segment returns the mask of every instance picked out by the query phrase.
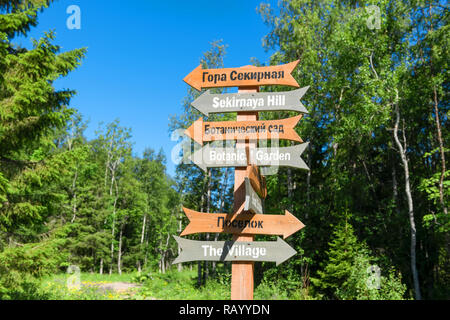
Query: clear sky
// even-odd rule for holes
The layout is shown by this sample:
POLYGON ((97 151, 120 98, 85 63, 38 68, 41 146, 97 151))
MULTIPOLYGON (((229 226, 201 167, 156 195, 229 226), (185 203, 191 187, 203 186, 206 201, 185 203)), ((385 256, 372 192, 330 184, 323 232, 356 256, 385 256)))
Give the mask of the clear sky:
MULTIPOLYGON (((55 83, 56 88, 69 88, 78 91, 70 106, 78 109, 89 123, 86 138, 92 139, 100 122, 108 123, 119 117, 121 125, 132 129, 134 152, 140 156, 147 146, 158 151, 162 147, 167 157, 168 174, 174 175, 175 166, 171 160, 171 151, 177 142, 171 142, 168 130, 169 116, 182 113, 182 101, 187 92, 187 86, 182 79, 198 65, 203 53, 210 49, 210 42, 221 39, 228 45, 225 67, 237 67, 249 64, 253 56, 266 64, 271 53, 264 50, 262 40, 269 30, 256 10, 261 0, 194 0, 190 1, 116 0, 58 0, 39 16, 39 24, 29 35, 38 39, 45 31, 56 30, 56 44, 61 46, 63 51, 84 47, 88 48, 87 56, 80 67, 66 78, 55 83), (70 16, 66 11, 70 5, 77 5, 81 10, 81 30, 69 30, 65 23, 70 16)), ((28 48, 30 43, 21 41, 28 48)))

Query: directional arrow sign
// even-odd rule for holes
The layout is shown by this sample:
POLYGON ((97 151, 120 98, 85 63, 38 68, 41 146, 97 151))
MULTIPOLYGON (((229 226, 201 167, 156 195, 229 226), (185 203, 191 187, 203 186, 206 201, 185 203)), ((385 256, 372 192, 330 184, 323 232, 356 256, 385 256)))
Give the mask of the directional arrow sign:
POLYGON ((172 264, 194 261, 247 261, 276 262, 277 266, 296 254, 297 252, 284 241, 278 237, 276 242, 250 242, 228 241, 197 241, 185 239, 180 237, 174 236, 181 249, 181 253, 172 264))
POLYGON ((285 215, 249 214, 244 213, 235 215, 230 215, 222 213, 217 214, 197 212, 183 207, 183 209, 190 222, 181 234, 182 236, 199 233, 226 233, 244 235, 242 234, 253 235, 259 234, 270 235, 282 235, 285 239, 296 232, 304 228, 304 224, 286 210, 285 215))
POLYGON ((282 166, 310 170, 306 164, 301 157, 306 148, 308 147, 309 143, 305 143, 289 147, 277 148, 264 148, 250 149, 250 163, 259 166, 282 166))
POLYGON ((219 140, 262 140, 281 139, 294 141, 303 143, 302 139, 299 137, 294 128, 303 116, 299 114, 298 116, 285 119, 277 120, 249 121, 233 121, 211 122, 203 122, 202 118, 193 123, 184 133, 198 143, 209 142, 219 140))
POLYGON ((247 111, 296 111, 302 113, 309 113, 300 101, 310 86, 303 88, 287 92, 275 92, 253 93, 218 94, 212 94, 208 91, 195 100, 192 104, 192 106, 207 116, 212 113, 246 112, 247 111))
POLYGON ((263 214, 263 206, 261 198, 258 195, 253 189, 250 182, 249 178, 245 178, 245 189, 246 193, 244 209, 245 211, 249 211, 255 214, 263 214))
POLYGON ((265 177, 262 176, 257 166, 253 165, 252 165, 247 168, 247 176, 251 184, 255 191, 260 197, 265 198, 267 197, 267 191, 265 177))
POLYGON ((247 157, 246 153, 245 148, 211 148, 208 144, 200 149, 189 156, 189 159, 198 166, 204 171, 206 172, 207 168, 230 167, 247 167, 247 157))
POLYGON ((248 66, 237 68, 209 69, 202 69, 201 64, 183 79, 187 84, 200 91, 204 88, 229 87, 255 86, 270 85, 283 85, 295 87, 299 87, 297 81, 292 77, 291 72, 295 69, 299 62, 299 60, 283 65, 262 67, 248 66))

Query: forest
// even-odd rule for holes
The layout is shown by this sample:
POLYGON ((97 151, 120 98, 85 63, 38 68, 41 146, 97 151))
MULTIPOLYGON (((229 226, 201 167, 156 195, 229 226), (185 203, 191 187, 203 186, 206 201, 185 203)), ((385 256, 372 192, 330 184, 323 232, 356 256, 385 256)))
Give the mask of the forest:
MULTIPOLYGON (((307 226, 286 240, 298 253, 280 266, 267 262, 255 263, 255 288, 262 299, 375 300, 433 300, 450 298, 450 222, 448 214, 450 199, 449 128, 449 12, 447 2, 438 0, 369 1, 303 0, 280 0, 277 8, 263 2, 257 8, 262 21, 271 29, 261 44, 273 53, 269 61, 250 60, 254 66, 277 65, 301 60, 292 75, 302 87, 310 87, 301 101, 309 112, 295 129, 310 144, 302 156, 310 171, 279 167, 276 175, 267 175, 266 212, 281 213, 287 209, 307 226), (375 272, 379 275, 377 286, 368 286, 375 272)), ((52 0, 0 0, 0 300, 49 299, 53 297, 43 285, 43 280, 67 274, 68 267, 77 266, 83 274, 107 277, 128 276, 153 295, 166 291, 162 297, 199 298, 181 293, 182 282, 191 283, 190 294, 209 288, 216 292, 229 292, 231 263, 195 262, 172 265, 180 250, 175 239, 189 222, 182 207, 207 213, 232 213, 233 207, 234 168, 211 168, 205 172, 184 157, 171 177, 167 172, 167 158, 163 151, 149 148, 139 155, 133 149, 133 129, 122 126, 119 118, 111 123, 99 123, 95 139, 86 139, 87 120, 69 104, 77 89, 55 90, 54 82, 80 67, 89 54, 85 48, 62 52, 52 31, 33 42, 30 50, 15 44, 16 37, 25 36, 38 24, 39 14, 52 4, 52 0), (157 289, 148 289, 159 282, 157 289)), ((168 122, 168 136, 182 132, 203 115, 190 104, 203 93, 189 87, 177 113, 168 122)), ((220 40, 210 39, 210 49, 198 55, 203 68, 225 68, 228 45, 220 40)), ((260 112, 260 118, 269 120, 293 117, 295 112, 260 112)), ((195 240, 229 240, 229 234, 200 234, 186 237, 195 240)), ((236 119, 235 112, 206 116, 207 121, 231 121, 236 119)), ((195 150, 200 147, 188 138, 178 135, 183 150, 195 150)), ((262 87, 261 92, 292 90, 283 86, 262 87)), ((256 240, 275 240, 270 236, 256 236, 256 240)), ((225 93, 225 89, 213 89, 212 93, 225 93)), ((291 142, 281 141, 280 146, 290 146, 291 142)), ((228 296, 206 296, 221 299, 228 296)))

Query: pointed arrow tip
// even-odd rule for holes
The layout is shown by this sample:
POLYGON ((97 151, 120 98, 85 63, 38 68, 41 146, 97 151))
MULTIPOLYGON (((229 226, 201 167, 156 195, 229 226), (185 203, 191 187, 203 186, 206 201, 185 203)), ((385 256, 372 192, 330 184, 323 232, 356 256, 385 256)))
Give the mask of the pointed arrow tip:
POLYGON ((185 130, 184 134, 196 142, 202 145, 203 143, 203 137, 202 130, 203 122, 203 118, 200 118, 194 122, 189 128, 185 130))
POLYGON ((206 148, 201 148, 188 156, 188 159, 202 170, 202 171, 207 172, 207 167, 205 163, 204 162, 204 149, 206 148))
POLYGON ((204 115, 207 116, 209 116, 209 111, 208 113, 207 108, 204 108, 204 104, 202 103, 205 97, 205 96, 210 95, 210 91, 209 90, 204 93, 205 94, 200 95, 197 99, 192 102, 191 104, 193 107, 204 115))
POLYGON ((277 244, 281 250, 279 251, 283 252, 283 254, 276 262, 276 266, 277 266, 283 263, 289 259, 296 254, 297 254, 297 251, 290 246, 287 242, 283 240, 279 237, 277 237, 277 244))
POLYGON ((196 68, 183 79, 183 81, 195 89, 199 91, 201 91, 201 83, 195 78, 200 77, 202 66, 200 65, 196 68))
POLYGON ((291 227, 286 229, 284 234, 283 235, 283 239, 286 239, 293 234, 304 228, 305 226, 300 220, 287 210, 285 210, 285 219, 289 222, 291 227))

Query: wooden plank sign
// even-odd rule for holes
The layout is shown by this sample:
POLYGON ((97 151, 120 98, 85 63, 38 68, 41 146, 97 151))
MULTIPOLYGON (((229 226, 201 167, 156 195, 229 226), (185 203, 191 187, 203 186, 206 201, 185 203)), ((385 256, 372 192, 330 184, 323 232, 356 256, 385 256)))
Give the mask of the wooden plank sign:
POLYGON ((285 239, 291 235, 305 227, 305 225, 288 211, 285 211, 285 215, 251 214, 245 214, 231 215, 223 213, 214 214, 212 213, 203 213, 185 208, 183 209, 190 222, 180 235, 182 236, 199 233, 226 233, 244 235, 281 235, 285 239))
POLYGON ((257 111, 294 111, 302 113, 309 113, 300 101, 300 100, 309 88, 309 85, 308 87, 286 92, 243 93, 223 94, 212 94, 208 91, 192 102, 192 106, 202 113, 207 116, 214 113, 221 113, 257 111))
POLYGON ((251 242, 231 241, 198 241, 185 239, 180 237, 174 236, 181 249, 180 255, 173 261, 173 264, 195 261, 248 261, 271 262, 276 262, 277 266, 295 255, 297 252, 278 236, 276 242, 272 241, 251 242))
POLYGON ((282 85, 294 87, 300 87, 296 80, 292 76, 291 74, 298 64, 299 60, 283 65, 260 67, 250 66, 246 66, 238 68, 204 69, 200 65, 184 78, 185 82, 200 92, 203 88, 236 87, 270 85, 282 85))
POLYGON ((231 140, 258 140, 281 139, 294 141, 302 143, 304 142, 298 135, 294 129, 298 122, 302 119, 303 115, 298 116, 285 119, 277 120, 249 121, 233 121, 211 122, 203 122, 203 117, 192 124, 184 133, 198 143, 202 144, 205 142, 231 140))
POLYGON ((253 165, 252 165, 247 168, 247 176, 252 186, 255 191, 260 197, 265 199, 267 197, 267 193, 266 182, 265 177, 262 176, 257 166, 253 165))
POLYGON ((261 199, 258 195, 253 189, 250 182, 249 178, 245 178, 245 189, 246 193, 244 209, 245 211, 249 211, 255 214, 263 214, 263 204, 261 199))

